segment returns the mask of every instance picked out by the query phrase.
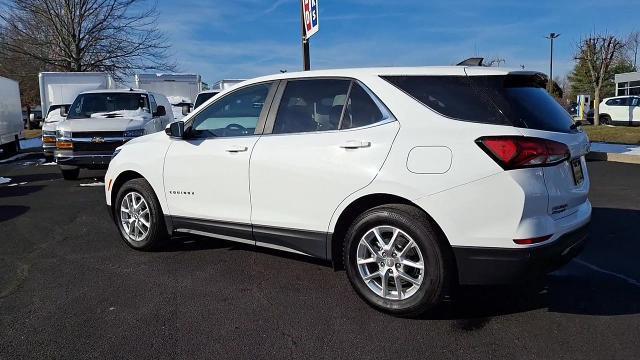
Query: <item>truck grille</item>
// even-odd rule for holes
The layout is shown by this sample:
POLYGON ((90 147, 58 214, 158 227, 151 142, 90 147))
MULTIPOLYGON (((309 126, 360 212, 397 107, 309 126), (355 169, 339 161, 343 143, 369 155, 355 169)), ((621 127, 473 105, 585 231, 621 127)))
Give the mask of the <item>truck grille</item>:
POLYGON ((118 138, 123 137, 124 133, 123 131, 92 131, 90 132, 73 132, 72 135, 75 138, 92 138, 96 137, 107 138, 112 138, 116 137, 118 138))
POLYGON ((74 151, 113 151, 119 146, 123 145, 124 142, 119 141, 117 142, 91 143, 77 142, 74 143, 74 151))

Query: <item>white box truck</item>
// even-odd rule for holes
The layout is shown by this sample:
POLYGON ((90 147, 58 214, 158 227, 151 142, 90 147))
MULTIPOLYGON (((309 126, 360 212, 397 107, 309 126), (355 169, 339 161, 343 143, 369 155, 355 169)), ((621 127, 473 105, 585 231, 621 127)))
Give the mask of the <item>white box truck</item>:
POLYGON ((220 80, 212 85, 211 89, 213 90, 217 89, 221 90, 225 90, 229 89, 242 82, 246 80, 244 79, 222 79, 224 80, 220 80))
POLYGON ((180 119, 182 116, 182 106, 192 106, 195 99, 202 89, 202 85, 201 76, 196 74, 158 73, 160 74, 135 74, 135 87, 137 88, 162 94, 166 96, 171 104, 175 119, 180 119))
POLYGON ((41 106, 44 120, 42 128, 42 133, 43 151, 46 157, 53 157, 56 144, 56 127, 63 118, 60 114, 59 108, 64 107, 69 107, 73 102, 78 94, 87 91, 94 90, 111 89, 115 87, 114 79, 108 74, 100 72, 43 72, 39 74, 39 82, 41 102, 41 106))
POLYGON ((20 95, 18 82, 0 76, 0 146, 2 149, 2 156, 10 155, 19 151, 19 141, 23 136, 24 122, 23 124, 20 95))

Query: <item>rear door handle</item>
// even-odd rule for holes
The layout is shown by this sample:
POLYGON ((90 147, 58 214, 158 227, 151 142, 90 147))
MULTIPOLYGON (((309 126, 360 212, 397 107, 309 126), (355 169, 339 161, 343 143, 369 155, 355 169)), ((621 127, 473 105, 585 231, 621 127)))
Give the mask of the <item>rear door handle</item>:
POLYGON ((244 152, 248 150, 248 147, 244 146, 239 146, 235 145, 237 146, 232 146, 226 149, 227 152, 233 153, 244 152))
POLYGON ((339 147, 346 149, 351 149, 366 148, 371 146, 371 142, 367 141, 362 141, 350 140, 348 141, 339 147))

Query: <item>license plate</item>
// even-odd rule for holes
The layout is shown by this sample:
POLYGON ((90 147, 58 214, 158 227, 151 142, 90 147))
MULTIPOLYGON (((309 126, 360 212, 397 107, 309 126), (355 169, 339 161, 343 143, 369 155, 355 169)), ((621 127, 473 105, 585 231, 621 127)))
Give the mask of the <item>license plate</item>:
POLYGON ((584 176, 583 172, 580 158, 572 160, 571 160, 570 164, 572 169, 574 181, 575 185, 580 185, 582 184, 584 180, 584 176))

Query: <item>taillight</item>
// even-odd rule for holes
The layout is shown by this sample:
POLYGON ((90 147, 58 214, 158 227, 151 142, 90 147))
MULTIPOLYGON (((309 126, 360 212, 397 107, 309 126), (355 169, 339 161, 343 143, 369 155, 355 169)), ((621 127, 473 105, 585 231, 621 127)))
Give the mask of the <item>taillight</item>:
POLYGON ((490 136, 488 137, 482 137, 476 140, 477 144, 502 167, 507 170, 530 167, 547 166, 556 164, 566 160, 570 157, 569 147, 562 143, 547 139, 518 136, 490 136))

